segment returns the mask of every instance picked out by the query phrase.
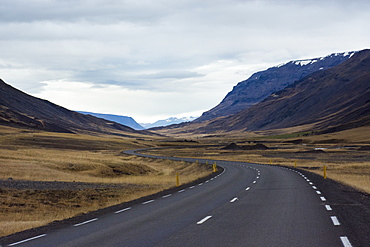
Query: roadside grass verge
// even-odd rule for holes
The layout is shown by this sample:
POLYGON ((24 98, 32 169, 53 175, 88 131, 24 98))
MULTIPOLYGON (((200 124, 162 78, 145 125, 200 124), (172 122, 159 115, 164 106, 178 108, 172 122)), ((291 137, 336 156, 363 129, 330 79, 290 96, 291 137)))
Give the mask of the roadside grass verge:
POLYGON ((153 159, 122 154, 123 150, 157 146, 158 140, 151 137, 130 138, 117 136, 49 133, 7 128, 0 128, 4 132, 0 132, 0 180, 7 180, 8 182, 27 181, 62 181, 74 184, 73 188, 49 189, 42 189, 26 187, 18 189, 1 186, 0 194, 0 237, 20 231, 46 224, 56 220, 60 220, 106 207, 129 201, 165 190, 176 186, 176 173, 179 173, 181 185, 209 175, 212 171, 211 166, 206 166, 202 164, 153 159), (75 182, 92 183, 96 184, 97 188, 76 188, 75 182), (107 185, 118 185, 111 188, 107 185))

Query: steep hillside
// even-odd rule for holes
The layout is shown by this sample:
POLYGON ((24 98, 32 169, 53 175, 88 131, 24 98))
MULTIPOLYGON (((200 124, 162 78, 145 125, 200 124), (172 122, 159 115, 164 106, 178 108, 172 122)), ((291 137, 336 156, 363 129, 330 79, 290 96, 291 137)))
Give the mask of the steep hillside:
POLYGON ((335 66, 345 61, 355 53, 353 52, 347 52, 345 53, 335 53, 325 57, 312 59, 291 61, 287 63, 276 66, 263 71, 258 72, 254 74, 248 79, 237 84, 232 91, 227 94, 220 104, 205 113, 194 122, 201 122, 214 119, 218 117, 235 114, 252 106, 263 100, 272 93, 283 89, 298 80, 314 72, 327 69, 335 66))
POLYGON ((56 132, 72 133, 76 131, 89 131, 105 133, 109 133, 113 131, 123 131, 133 133, 137 132, 131 128, 120 124, 95 117, 74 112, 45 100, 34 97, 12 87, 0 79, 0 125, 25 127, 56 132))
POLYGON ((311 124, 314 129, 323 130, 325 129, 340 130, 368 125, 370 124, 370 50, 363 50, 353 55, 350 59, 343 63, 330 69, 323 71, 319 71, 297 82, 283 90, 275 93, 271 95, 262 102, 238 113, 232 116, 210 122, 208 125, 197 130, 197 132, 208 132, 250 131, 276 129, 311 124))

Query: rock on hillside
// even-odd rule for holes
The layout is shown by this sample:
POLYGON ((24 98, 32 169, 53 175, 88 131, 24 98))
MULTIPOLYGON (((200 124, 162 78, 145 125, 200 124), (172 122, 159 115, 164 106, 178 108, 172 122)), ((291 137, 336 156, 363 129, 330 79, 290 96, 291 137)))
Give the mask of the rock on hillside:
POLYGON ((250 107, 263 100, 274 92, 279 91, 291 84, 317 71, 324 70, 336 66, 350 58, 355 52, 347 52, 345 53, 335 53, 325 57, 305 60, 297 60, 282 64, 254 74, 248 79, 237 84, 232 91, 227 94, 220 104, 208 111, 203 113, 204 114, 193 122, 201 122, 223 116, 235 114, 250 107))

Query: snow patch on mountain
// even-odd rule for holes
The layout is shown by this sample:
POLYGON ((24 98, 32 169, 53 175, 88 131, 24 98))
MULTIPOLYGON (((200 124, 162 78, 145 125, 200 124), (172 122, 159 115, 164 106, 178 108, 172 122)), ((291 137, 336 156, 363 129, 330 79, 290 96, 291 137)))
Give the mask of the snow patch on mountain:
POLYGON ((179 124, 185 122, 189 122, 194 120, 199 117, 187 116, 189 117, 180 117, 182 118, 172 117, 167 119, 161 120, 159 120, 153 123, 140 123, 140 125, 147 129, 157 127, 166 126, 174 124, 179 124))

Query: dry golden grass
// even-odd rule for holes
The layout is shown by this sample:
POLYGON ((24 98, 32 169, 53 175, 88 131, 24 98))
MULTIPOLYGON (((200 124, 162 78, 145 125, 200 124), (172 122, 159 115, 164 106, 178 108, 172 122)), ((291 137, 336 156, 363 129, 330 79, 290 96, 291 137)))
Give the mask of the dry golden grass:
MULTIPOLYGON (((296 162, 298 168, 305 169, 318 174, 323 175, 323 166, 327 164, 327 177, 361 190, 370 193, 370 151, 360 151, 358 147, 354 148, 347 148, 353 146, 365 146, 370 144, 367 139, 353 131, 347 131, 342 134, 338 133, 318 136, 302 137, 306 145, 287 143, 285 139, 265 139, 267 145, 271 149, 263 150, 220 150, 222 146, 196 147, 191 147, 180 149, 175 148, 160 150, 161 155, 170 155, 186 157, 213 159, 225 160, 278 165, 289 166, 294 167, 296 162), (326 148, 323 152, 318 151, 312 152, 316 148, 326 148)), ((246 139, 240 139, 232 138, 231 140, 239 143, 239 145, 246 145, 246 139)), ((149 153, 159 152, 159 150, 148 150, 149 153)), ((361 134, 365 134, 368 128, 364 128, 361 134)), ((226 143, 221 144, 226 146, 226 143)))
POLYGON ((145 136, 130 138, 117 136, 50 133, 16 129, 0 126, 0 179, 5 180, 9 178, 16 180, 81 182, 111 184, 122 184, 123 188, 83 189, 84 190, 66 189, 57 190, 29 189, 20 190, 5 188, 0 189, 0 225, 5 227, 0 227, 0 237, 19 231, 45 224, 55 220, 59 220, 145 196, 176 186, 176 173, 180 173, 180 184, 187 183, 208 175, 212 172, 211 168, 200 164, 144 158, 122 154, 122 150, 150 147, 160 144, 155 138, 145 136))

